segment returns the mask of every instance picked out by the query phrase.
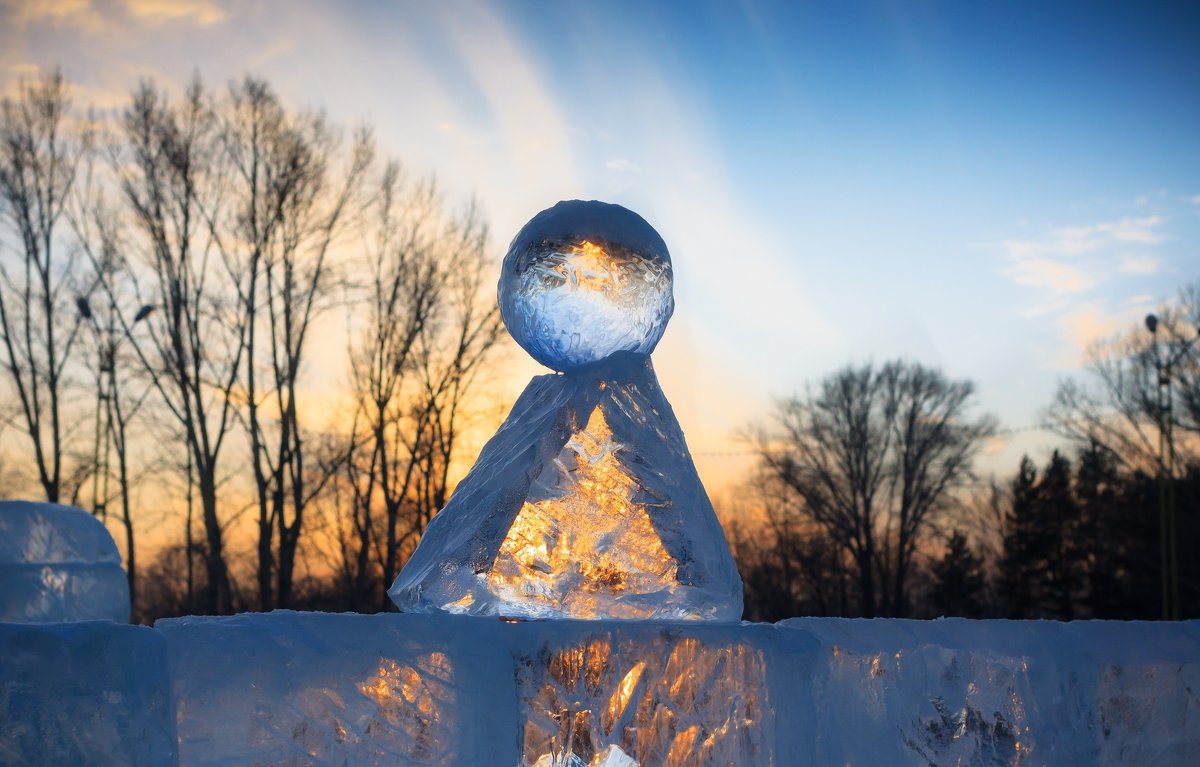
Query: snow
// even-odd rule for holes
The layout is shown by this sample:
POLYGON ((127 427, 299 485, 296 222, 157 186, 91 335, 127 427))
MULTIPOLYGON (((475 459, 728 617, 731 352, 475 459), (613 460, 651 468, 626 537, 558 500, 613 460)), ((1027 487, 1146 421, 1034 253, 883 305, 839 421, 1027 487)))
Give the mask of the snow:
POLYGON ((0 624, 0 765, 69 765, 76 767, 170 766, 176 763, 175 732, 166 671, 166 643, 163 634, 148 628, 97 621, 53 624, 0 624))
POLYGON ((648 357, 620 352, 604 362, 578 372, 534 378, 446 506, 430 523, 417 549, 389 592, 404 612, 444 611, 531 618, 703 619, 736 622, 742 611, 742 585, 721 528, 692 462, 678 422, 660 388, 648 357))
POLYGON ((127 580, 120 563, 120 555, 108 531, 98 520, 80 509, 53 504, 22 501, 1 501, 0 506, 0 622, 37 623, 102 619, 124 622, 129 621, 130 605, 127 580))
POLYGON ((665 242, 643 218, 621 206, 595 201, 562 201, 532 218, 515 237, 503 262, 498 294, 502 316, 513 338, 539 362, 555 370, 570 371, 602 360, 620 350, 648 355, 658 343, 674 310, 671 261, 665 242))

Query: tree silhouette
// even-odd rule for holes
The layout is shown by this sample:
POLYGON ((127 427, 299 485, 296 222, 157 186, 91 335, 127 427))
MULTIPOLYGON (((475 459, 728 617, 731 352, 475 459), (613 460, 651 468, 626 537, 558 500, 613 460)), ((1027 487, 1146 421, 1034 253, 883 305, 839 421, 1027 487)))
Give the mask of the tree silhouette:
POLYGON ((982 559, 970 549, 966 536, 956 529, 949 538, 946 551, 942 557, 933 563, 931 568, 934 581, 929 595, 931 609, 937 615, 979 618, 985 615, 984 594, 986 584, 982 559))
POLYGON ((917 364, 898 361, 876 368, 872 365, 845 368, 820 382, 815 392, 780 402, 776 409, 777 432, 759 435, 758 454, 767 479, 789 493, 791 510, 813 522, 852 562, 859 609, 864 616, 909 614, 908 591, 915 553, 939 514, 951 504, 954 491, 969 480, 971 459, 995 426, 990 418, 970 419, 967 413, 975 387, 968 381, 951 381, 938 371, 917 364))

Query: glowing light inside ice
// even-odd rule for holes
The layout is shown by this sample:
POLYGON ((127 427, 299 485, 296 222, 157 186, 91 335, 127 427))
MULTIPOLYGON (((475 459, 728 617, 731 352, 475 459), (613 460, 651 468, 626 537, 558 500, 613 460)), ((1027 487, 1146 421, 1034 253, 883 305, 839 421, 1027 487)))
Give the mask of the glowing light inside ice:
POLYGON ((617 454, 625 447, 614 440, 601 407, 594 409, 585 428, 576 431, 553 462, 559 473, 554 497, 524 503, 501 546, 491 571, 486 576, 494 592, 507 601, 525 606, 527 613, 568 615, 579 618, 615 617, 628 618, 650 617, 656 608, 619 599, 624 596, 669 592, 677 580, 677 563, 667 552, 644 506, 632 501, 638 484, 621 464, 617 454))
POLYGON ((643 219, 625 208, 600 202, 565 201, 533 218, 514 239, 503 265, 498 294, 502 315, 513 338, 540 363, 561 371, 577 369, 623 350, 649 355, 658 342, 674 309, 671 262, 665 243, 643 219))
POLYGON ((602 637, 541 655, 524 668, 519 680, 523 693, 525 725, 523 747, 525 763, 533 765, 586 765, 590 767, 637 767, 641 765, 701 766, 736 764, 772 765, 774 760, 768 737, 774 718, 766 697, 765 663, 761 652, 741 643, 709 643, 690 638, 671 640, 666 635, 626 640, 602 637))

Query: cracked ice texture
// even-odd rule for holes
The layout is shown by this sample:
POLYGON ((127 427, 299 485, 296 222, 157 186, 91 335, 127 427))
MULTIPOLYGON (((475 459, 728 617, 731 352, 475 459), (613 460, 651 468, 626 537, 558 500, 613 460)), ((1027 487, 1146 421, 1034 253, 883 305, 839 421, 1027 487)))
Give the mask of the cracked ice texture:
POLYGON ((512 337, 540 363, 560 371, 574 370, 624 350, 649 355, 658 342, 674 309, 671 261, 665 242, 643 218, 623 207, 602 202, 573 200, 561 202, 535 216, 515 237, 504 260, 498 290, 501 313, 512 337))
POLYGON ((444 509, 431 521, 418 547, 389 592, 394 602, 405 612, 439 611, 527 618, 636 619, 737 621, 743 608, 741 582, 716 515, 695 470, 678 423, 659 386, 648 357, 623 352, 584 371, 534 378, 444 509))
POLYGON ((627 632, 617 629, 595 632, 570 643, 545 631, 543 645, 535 656, 516 657, 518 695, 521 700, 523 767, 595 767, 716 767, 726 765, 772 766, 775 717, 768 696, 765 654, 750 641, 738 641, 731 632, 722 636, 682 636, 662 626, 627 632))
POLYGON ((112 537, 99 521, 80 509, 53 504, 22 501, 0 502, 0 622, 39 623, 105 619, 126 623, 129 619, 130 605, 127 580, 120 563, 120 556, 112 537))

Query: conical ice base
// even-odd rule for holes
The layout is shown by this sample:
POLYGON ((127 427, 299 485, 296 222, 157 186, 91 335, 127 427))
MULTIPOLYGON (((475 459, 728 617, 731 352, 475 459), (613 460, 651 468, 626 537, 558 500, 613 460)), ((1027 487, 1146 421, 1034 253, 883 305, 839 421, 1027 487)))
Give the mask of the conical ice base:
POLYGON ((580 372, 534 378, 444 509, 430 523, 416 551, 388 593, 404 612, 438 611, 531 618, 701 619, 736 622, 742 613, 742 586, 724 535, 691 460, 678 423, 659 386, 648 357, 623 352, 580 372))

